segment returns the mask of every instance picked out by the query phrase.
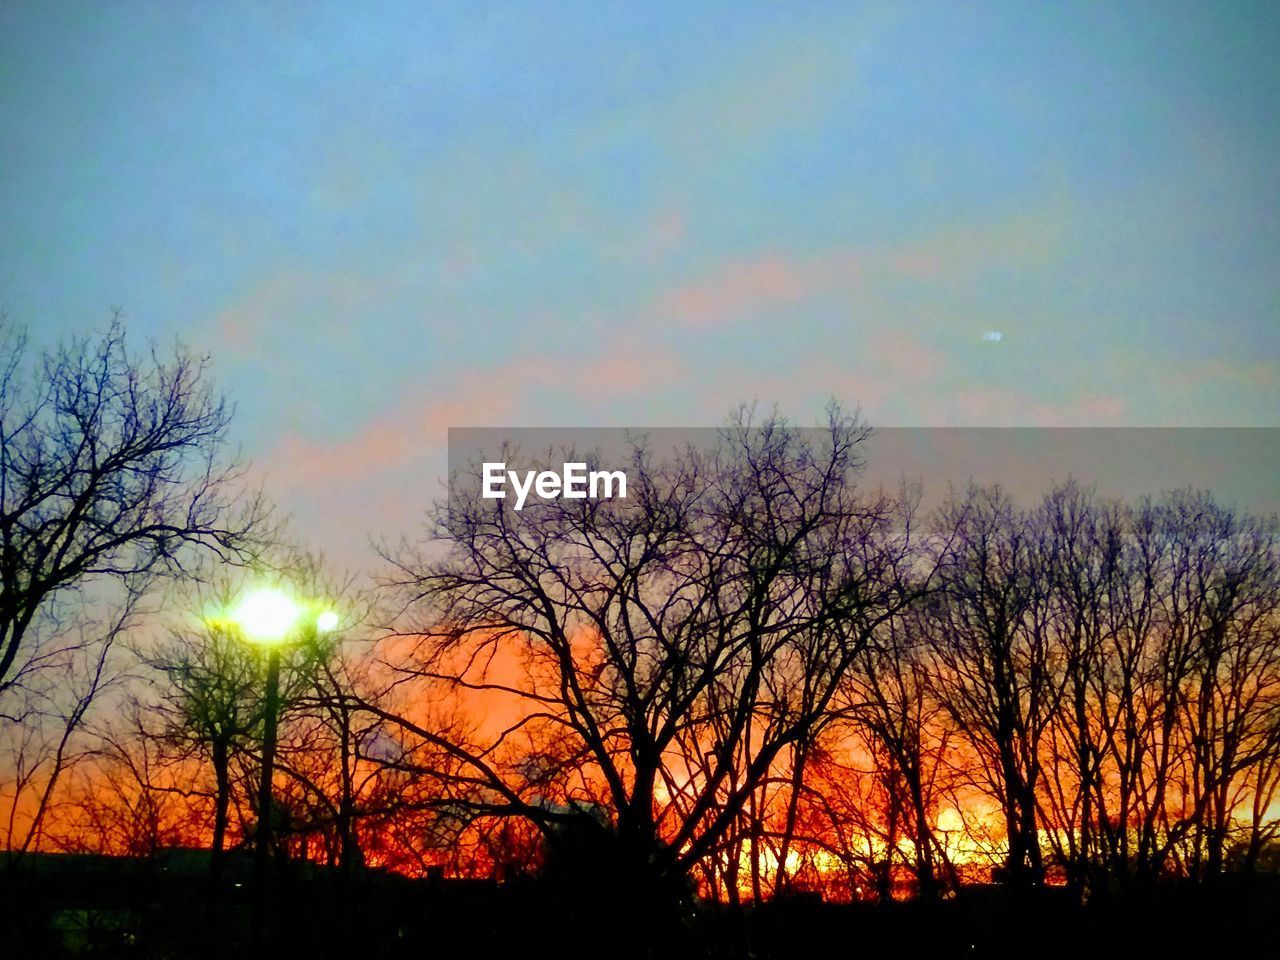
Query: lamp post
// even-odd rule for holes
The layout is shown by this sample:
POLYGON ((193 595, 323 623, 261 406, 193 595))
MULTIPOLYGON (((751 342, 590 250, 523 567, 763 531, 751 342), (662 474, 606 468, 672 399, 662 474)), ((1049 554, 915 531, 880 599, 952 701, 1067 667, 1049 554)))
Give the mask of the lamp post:
MULTIPOLYGON (((247 594, 232 612, 230 618, 248 641, 267 650, 268 655, 264 699, 264 717, 261 776, 259 784, 258 815, 255 833, 255 883, 256 891, 252 920, 252 935, 259 954, 263 953, 265 924, 270 886, 269 855, 271 836, 272 787, 280 705, 279 682, 282 649, 290 635, 303 619, 304 609, 280 589, 262 588, 247 594)), ((315 617, 312 625, 317 632, 332 630, 337 624, 337 614, 325 609, 315 617)))

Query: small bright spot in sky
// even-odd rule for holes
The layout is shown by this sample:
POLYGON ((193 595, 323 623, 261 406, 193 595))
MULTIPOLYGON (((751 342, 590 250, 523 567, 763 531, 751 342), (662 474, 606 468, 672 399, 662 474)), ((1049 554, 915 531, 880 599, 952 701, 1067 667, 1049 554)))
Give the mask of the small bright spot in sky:
POLYGON ((1003 335, 1001 331, 990 330, 992 331, 987 331, 982 334, 982 339, 987 342, 999 342, 1003 339, 1003 335))

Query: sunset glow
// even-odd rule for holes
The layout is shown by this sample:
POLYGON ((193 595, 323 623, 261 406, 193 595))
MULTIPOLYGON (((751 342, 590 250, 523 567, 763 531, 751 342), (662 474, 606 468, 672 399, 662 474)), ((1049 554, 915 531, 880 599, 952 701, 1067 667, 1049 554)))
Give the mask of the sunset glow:
POLYGON ((1280 897, 1280 10, 1277 0, 684 2, 622 4, 91 0, 0 3, 0 958, 740 960, 1237 956, 1274 940, 1280 897))

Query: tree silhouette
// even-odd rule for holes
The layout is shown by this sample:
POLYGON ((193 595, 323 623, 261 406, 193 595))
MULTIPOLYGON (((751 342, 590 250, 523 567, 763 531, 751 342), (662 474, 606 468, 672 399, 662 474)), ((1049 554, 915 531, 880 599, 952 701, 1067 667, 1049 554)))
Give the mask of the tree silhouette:
POLYGON ((161 698, 154 712, 160 723, 152 725, 152 735, 174 747, 180 756, 208 762, 214 775, 214 814, 209 874, 215 883, 220 877, 232 795, 234 758, 256 749, 262 723, 264 671, 261 661, 230 628, 209 622, 197 631, 176 631, 157 648, 144 655, 145 664, 161 675, 161 698))
POLYGON ((242 476, 238 467, 223 462, 230 408, 208 386, 204 362, 178 350, 165 360, 156 352, 141 360, 126 351, 123 325, 117 317, 99 340, 77 339, 30 362, 25 336, 6 322, 0 326, 0 692, 10 681, 22 647, 36 617, 63 593, 97 578, 127 581, 131 589, 156 574, 180 572, 193 560, 192 547, 209 551, 223 559, 241 559, 259 550, 266 530, 263 503, 254 496, 235 504, 242 476))
MULTIPOLYGON (((714 452, 680 451, 660 460, 639 441, 632 450, 627 500, 560 500, 528 505, 519 514, 478 496, 457 498, 437 518, 438 545, 395 558, 413 605, 416 648, 400 669, 425 681, 520 704, 517 717, 479 742, 446 744, 483 795, 466 801, 540 824, 553 848, 586 816, 607 831, 615 899, 657 917, 670 912, 695 863, 716 853, 761 783, 822 720, 849 667, 874 631, 910 600, 910 538, 896 522, 901 504, 885 496, 866 496, 856 487, 865 426, 834 411, 821 443, 774 417, 754 427, 745 414, 731 422, 714 452), (499 674, 498 663, 522 665, 515 678, 499 674)), ((400 716, 402 727, 428 739, 434 734, 400 716)))
POLYGON ((1032 534, 1027 519, 999 489, 971 488, 964 500, 951 502, 940 514, 936 536, 941 548, 937 559, 939 591, 930 607, 936 626, 935 654, 942 668, 937 675, 942 702, 981 760, 984 780, 1003 809, 1008 845, 1006 868, 1011 882, 1021 885, 1039 883, 1043 875, 1037 796, 1043 737, 1056 702, 1056 688, 1043 609, 1044 581, 1037 567, 1032 534))

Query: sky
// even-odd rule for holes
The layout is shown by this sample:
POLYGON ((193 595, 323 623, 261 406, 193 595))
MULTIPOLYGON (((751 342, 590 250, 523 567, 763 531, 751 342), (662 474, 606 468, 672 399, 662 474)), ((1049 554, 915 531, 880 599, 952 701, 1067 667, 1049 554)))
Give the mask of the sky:
POLYGON ((354 565, 372 536, 399 536, 440 492, 448 426, 712 426, 740 401, 756 399, 810 424, 833 397, 880 426, 1280 426, 1280 7, 1273 3, 765 3, 517 4, 0 3, 0 308, 41 340, 101 327, 119 306, 135 340, 175 338, 212 356, 216 380, 237 404, 236 440, 307 541, 354 565))

